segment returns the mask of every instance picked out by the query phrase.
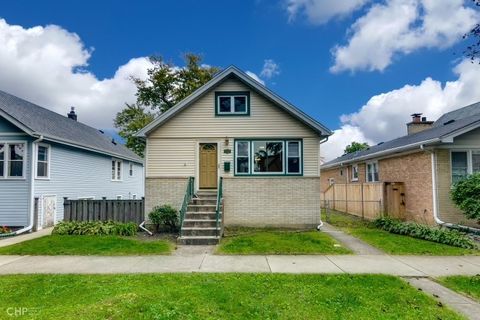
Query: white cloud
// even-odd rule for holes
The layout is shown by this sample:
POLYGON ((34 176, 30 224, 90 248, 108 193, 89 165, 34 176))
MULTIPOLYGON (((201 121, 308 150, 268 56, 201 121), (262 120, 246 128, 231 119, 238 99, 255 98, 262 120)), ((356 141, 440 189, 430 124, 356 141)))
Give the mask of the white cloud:
POLYGON ((260 75, 264 78, 269 79, 280 74, 280 70, 279 66, 274 60, 270 59, 266 59, 265 61, 264 59, 264 64, 260 75))
POLYGON ((358 19, 352 26, 349 31, 350 36, 347 44, 343 46, 336 46, 332 50, 335 62, 331 68, 332 72, 363 70, 371 71, 376 70, 381 71, 390 65, 397 54, 408 54, 421 48, 446 48, 461 40, 463 35, 477 22, 480 17, 478 13, 471 8, 466 7, 463 0, 389 0, 382 4, 375 4, 371 6, 366 14, 358 19))
POLYGON ((417 85, 406 85, 402 88, 374 96, 355 113, 341 116, 342 125, 329 140, 323 146, 322 153, 327 161, 341 155, 345 146, 354 141, 376 143, 389 140, 406 134, 406 123, 411 121, 410 114, 418 112, 423 113, 428 119, 435 120, 440 117, 443 113, 480 101, 480 65, 464 60, 452 69, 457 76, 456 80, 443 83, 428 77, 417 85))
POLYGON ((265 85, 264 79, 263 81, 258 75, 253 72, 249 71, 246 71, 246 74, 255 80, 263 85, 265 85))
POLYGON ((52 25, 44 27, 38 26, 29 29, 16 25, 10 25, 4 20, 0 18, 0 89, 48 108, 61 114, 66 114, 70 106, 75 106, 80 120, 90 125, 101 128, 109 128, 113 127, 112 120, 116 113, 122 109, 125 102, 134 102, 136 89, 134 85, 129 79, 131 75, 142 78, 147 77, 147 70, 151 65, 147 58, 134 58, 118 68, 113 77, 105 79, 98 79, 93 73, 86 71, 92 50, 87 49, 77 34, 69 32, 61 27, 52 25))
POLYGON ((289 21, 293 21, 298 15, 305 15, 310 23, 317 24, 322 24, 327 22, 331 19, 347 15, 361 8, 366 3, 370 0, 296 0, 286 0, 286 6, 289 17, 289 21))

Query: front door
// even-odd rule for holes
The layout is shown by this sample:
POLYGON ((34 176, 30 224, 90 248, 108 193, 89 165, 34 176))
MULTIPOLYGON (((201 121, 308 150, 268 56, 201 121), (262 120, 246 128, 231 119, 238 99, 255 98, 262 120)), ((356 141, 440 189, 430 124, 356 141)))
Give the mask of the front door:
POLYGON ((43 209, 42 207, 43 215, 43 223, 42 227, 49 227, 54 225, 54 221, 56 212, 56 203, 57 197, 55 196, 43 196, 43 209))
POLYGON ((200 173, 199 186, 201 189, 208 188, 217 188, 217 144, 213 143, 206 143, 204 144, 200 144, 200 154, 199 169, 200 173))

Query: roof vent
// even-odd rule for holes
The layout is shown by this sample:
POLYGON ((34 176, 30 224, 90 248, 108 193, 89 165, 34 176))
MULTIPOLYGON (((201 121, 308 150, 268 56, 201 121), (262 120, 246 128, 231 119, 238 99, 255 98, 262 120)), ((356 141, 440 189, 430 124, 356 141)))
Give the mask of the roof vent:
POLYGON ((376 145, 381 145, 385 142, 380 142, 376 145))
POLYGON ((77 114, 75 112, 75 106, 74 108, 72 105, 71 110, 67 115, 68 118, 73 120, 76 121, 77 121, 77 114))
POLYGON ((117 143, 113 137, 111 141, 113 143, 111 144, 117 145, 117 143))
POLYGON ((103 134, 104 134, 104 131, 100 129, 98 131, 103 134))
POLYGON ((453 119, 451 120, 450 120, 444 123, 444 125, 447 125, 452 123, 456 121, 453 119))

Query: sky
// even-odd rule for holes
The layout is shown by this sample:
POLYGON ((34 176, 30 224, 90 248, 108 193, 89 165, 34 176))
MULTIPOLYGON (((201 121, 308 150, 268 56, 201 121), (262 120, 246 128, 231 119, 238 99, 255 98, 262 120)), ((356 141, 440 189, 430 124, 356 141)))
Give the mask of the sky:
POLYGON ((112 131, 114 116, 124 105, 135 101, 135 88, 129 76, 145 78, 150 65, 148 56, 161 55, 179 67, 183 65, 182 54, 189 52, 201 54, 208 65, 224 67, 234 64, 335 132, 321 148, 325 161, 341 155, 346 145, 354 141, 374 144, 404 135, 411 113, 419 112, 433 121, 445 112, 480 101, 480 66, 465 59, 462 54, 466 44, 461 38, 480 18, 480 9, 473 6, 471 0, 278 0, 205 1, 191 0, 161 1, 33 1, 17 0, 0 3, 0 89, 63 114, 75 105, 80 121, 95 127, 112 131))

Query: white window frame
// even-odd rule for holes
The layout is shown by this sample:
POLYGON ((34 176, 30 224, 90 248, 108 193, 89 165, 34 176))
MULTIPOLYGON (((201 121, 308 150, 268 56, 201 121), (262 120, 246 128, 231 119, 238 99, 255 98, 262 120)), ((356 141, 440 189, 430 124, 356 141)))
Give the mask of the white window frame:
POLYGON ((358 164, 354 164, 353 166, 352 164, 352 174, 351 181, 353 181, 354 182, 359 180, 359 168, 358 164), (356 177, 355 175, 356 172, 356 177))
POLYGON ((366 162, 365 171, 366 169, 366 182, 378 182, 380 181, 379 172, 378 161, 368 161, 370 162, 366 162), (369 179, 368 169, 369 165, 375 165, 375 166, 377 170, 378 180, 375 180, 375 176, 376 175, 372 174, 372 180, 369 179))
POLYGON ((279 140, 271 139, 273 140, 265 139, 261 139, 259 140, 252 140, 250 144, 251 150, 250 155, 252 155, 250 161, 251 170, 251 175, 284 175, 286 171, 285 158, 285 140, 279 140), (254 169, 254 165, 255 161, 254 156, 254 142, 276 143, 278 143, 278 142, 282 143, 282 153, 283 151, 282 160, 282 171, 274 172, 256 172, 254 169))
POLYGON ((285 169, 288 175, 301 175, 303 172, 303 144, 301 140, 286 140, 285 143, 286 150, 285 151, 285 169), (291 142, 299 144, 298 145, 298 150, 299 154, 298 157, 300 162, 299 163, 299 172, 290 172, 288 169, 288 162, 289 158, 298 158, 296 157, 289 157, 289 143, 293 143, 291 142))
POLYGON ((35 152, 35 158, 34 165, 35 179, 42 180, 49 180, 50 178, 51 158, 51 146, 47 144, 41 143, 37 144, 36 143, 35 152), (43 147, 47 148, 47 176, 38 176, 38 152, 39 147, 43 147))
MULTIPOLYGON (((251 165, 250 161, 251 149, 251 141, 247 140, 236 140, 235 143, 235 155, 234 159, 235 163, 234 164, 235 170, 235 174, 238 175, 250 175, 251 173, 251 165), (248 147, 247 148, 248 156, 247 154, 248 170, 247 172, 238 172, 237 160, 238 156, 238 143, 241 143, 239 142, 247 143, 248 147)), ((240 156, 243 158, 246 156, 240 156)))
POLYGON ((249 110, 249 99, 248 95, 242 94, 218 94, 217 97, 217 114, 220 115, 244 115, 248 114, 249 110), (245 106, 245 111, 243 112, 236 112, 234 108, 235 107, 235 103, 234 101, 235 97, 244 97, 246 105, 245 106), (224 112, 220 111, 220 98, 223 97, 230 97, 230 111, 228 112, 224 112))
POLYGON ((1 181, 2 180, 25 180, 26 178, 27 163, 28 151, 28 145, 27 141, 0 141, 0 144, 3 144, 5 149, 4 153, 3 166, 4 172, 3 176, 0 176, 1 181), (10 176, 8 175, 9 169, 9 164, 10 160, 9 155, 9 146, 11 145, 15 145, 18 144, 23 144, 24 146, 24 151, 22 171, 22 176, 10 176))
POLYGON ((133 162, 129 162, 128 171, 129 169, 129 177, 134 177, 134 166, 133 162))
POLYGON ((450 152, 450 183, 453 184, 453 176, 452 163, 453 165, 452 157, 452 153, 457 152, 465 152, 467 155, 467 176, 473 174, 473 152, 480 152, 480 149, 473 148, 475 149, 451 149, 450 152))
POLYGON ((123 161, 119 159, 112 158, 110 163, 112 166, 112 162, 115 162, 114 171, 114 178, 112 175, 113 172, 111 172, 111 181, 118 182, 124 181, 123 180, 123 161), (120 177, 118 177, 118 168, 120 168, 120 177))

